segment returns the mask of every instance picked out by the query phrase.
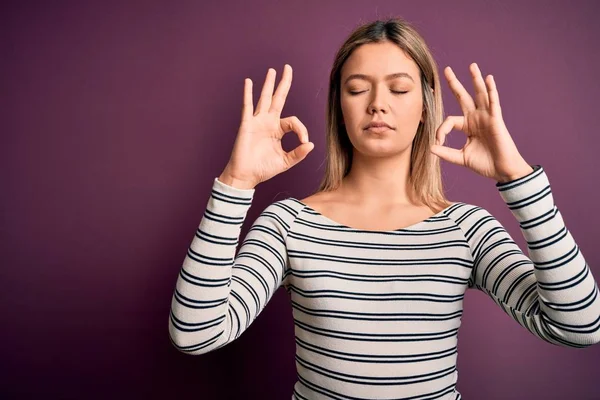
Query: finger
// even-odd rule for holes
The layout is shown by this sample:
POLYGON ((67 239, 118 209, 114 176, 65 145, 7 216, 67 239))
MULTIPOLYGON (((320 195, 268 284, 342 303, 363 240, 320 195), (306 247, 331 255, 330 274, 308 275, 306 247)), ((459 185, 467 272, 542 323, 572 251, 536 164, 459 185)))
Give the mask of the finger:
POLYGON ((478 109, 489 109, 489 101, 487 89, 483 78, 480 69, 476 63, 472 63, 469 67, 472 76, 475 93, 475 104, 478 109))
POLYGON ((436 131, 436 145, 444 145, 447 134, 454 129, 457 129, 463 131, 465 118, 462 116, 448 116, 441 124, 436 131))
POLYGON ((258 103, 256 109, 255 115, 261 112, 266 112, 270 108, 274 85, 276 74, 275 69, 269 68, 266 76, 258 103))
POLYGON ((285 159, 286 165, 290 168, 302 161, 314 147, 314 145, 312 142, 308 142, 302 144, 298 146, 290 152, 285 153, 285 159))
POLYGON ((456 97, 462 110, 463 114, 475 109, 475 105, 472 98, 451 69, 448 65, 444 70, 445 76, 448 81, 449 85, 456 97))
POLYGON ((496 86, 494 77, 491 75, 489 75, 486 80, 488 92, 490 107, 490 114, 493 116, 501 116, 501 110, 498 92, 496 86))
POLYGON ((284 136, 286 132, 290 132, 292 131, 296 133, 301 143, 305 143, 309 142, 309 137, 307 129, 305 125, 295 116, 284 118, 280 120, 281 134, 280 139, 284 136))
POLYGON ((242 120, 250 118, 253 114, 253 105, 252 90, 253 84, 251 78, 246 78, 244 82, 244 93, 243 97, 242 116, 242 120))
POLYGON ((460 150, 444 146, 433 145, 429 148, 431 152, 439 157, 444 160, 461 166, 465 166, 463 153, 462 149, 460 150))
POLYGON ((285 101, 289 92, 291 85, 293 72, 290 65, 286 64, 284 67, 281 80, 278 85, 272 100, 271 106, 268 112, 274 112, 280 115, 284 106, 285 101))

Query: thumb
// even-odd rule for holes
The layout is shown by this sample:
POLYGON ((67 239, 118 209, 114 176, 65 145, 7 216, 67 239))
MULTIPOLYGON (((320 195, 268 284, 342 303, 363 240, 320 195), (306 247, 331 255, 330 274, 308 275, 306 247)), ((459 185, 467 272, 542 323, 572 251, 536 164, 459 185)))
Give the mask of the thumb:
POLYGON ((293 166, 303 160, 307 156, 309 152, 313 150, 314 146, 313 142, 307 142, 301 144, 291 151, 286 154, 288 161, 288 165, 293 166))
POLYGON ((444 160, 458 165, 464 166, 464 162, 463 155, 462 151, 450 147, 433 144, 430 148, 431 152, 439 157, 444 160))

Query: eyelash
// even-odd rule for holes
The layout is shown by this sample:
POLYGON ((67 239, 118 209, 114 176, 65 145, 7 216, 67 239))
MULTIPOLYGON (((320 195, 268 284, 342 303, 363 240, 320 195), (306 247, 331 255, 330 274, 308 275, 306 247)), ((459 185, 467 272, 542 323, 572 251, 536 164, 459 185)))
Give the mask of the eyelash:
MULTIPOLYGON (((364 91, 349 91, 350 95, 356 95, 366 92, 364 91)), ((409 91, 397 91, 391 90, 392 93, 397 94, 404 94, 408 92, 409 91)))

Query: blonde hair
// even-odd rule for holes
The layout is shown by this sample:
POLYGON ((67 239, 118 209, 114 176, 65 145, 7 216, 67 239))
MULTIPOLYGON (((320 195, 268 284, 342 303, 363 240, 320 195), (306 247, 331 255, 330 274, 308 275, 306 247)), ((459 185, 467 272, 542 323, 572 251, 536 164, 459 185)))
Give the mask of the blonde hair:
POLYGON ((451 205, 444 194, 439 159, 428 150, 435 141, 436 129, 443 121, 443 109, 440 82, 436 63, 422 36, 408 23, 400 18, 391 18, 386 20, 379 20, 359 26, 349 36, 337 52, 331 71, 326 116, 326 141, 327 148, 326 169, 317 192, 334 190, 340 186, 342 179, 349 173, 352 160, 352 145, 348 137, 343 121, 340 101, 341 69, 347 59, 359 46, 369 43, 392 42, 405 52, 419 67, 423 96, 423 121, 419 125, 412 145, 409 176, 411 187, 416 200, 438 211, 451 205))

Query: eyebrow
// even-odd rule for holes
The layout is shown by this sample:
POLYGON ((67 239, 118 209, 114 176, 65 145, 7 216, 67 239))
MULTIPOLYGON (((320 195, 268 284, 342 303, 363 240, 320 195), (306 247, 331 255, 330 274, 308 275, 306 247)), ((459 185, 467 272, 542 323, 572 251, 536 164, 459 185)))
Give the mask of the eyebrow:
MULTIPOLYGON (((414 79, 408 73, 404 72, 398 72, 400 73, 395 73, 385 76, 385 80, 389 80, 399 78, 407 78, 414 82, 414 79)), ((367 80, 371 77, 370 76, 363 74, 353 74, 346 78, 346 80, 344 81, 344 85, 345 84, 352 79, 360 79, 367 80)))

